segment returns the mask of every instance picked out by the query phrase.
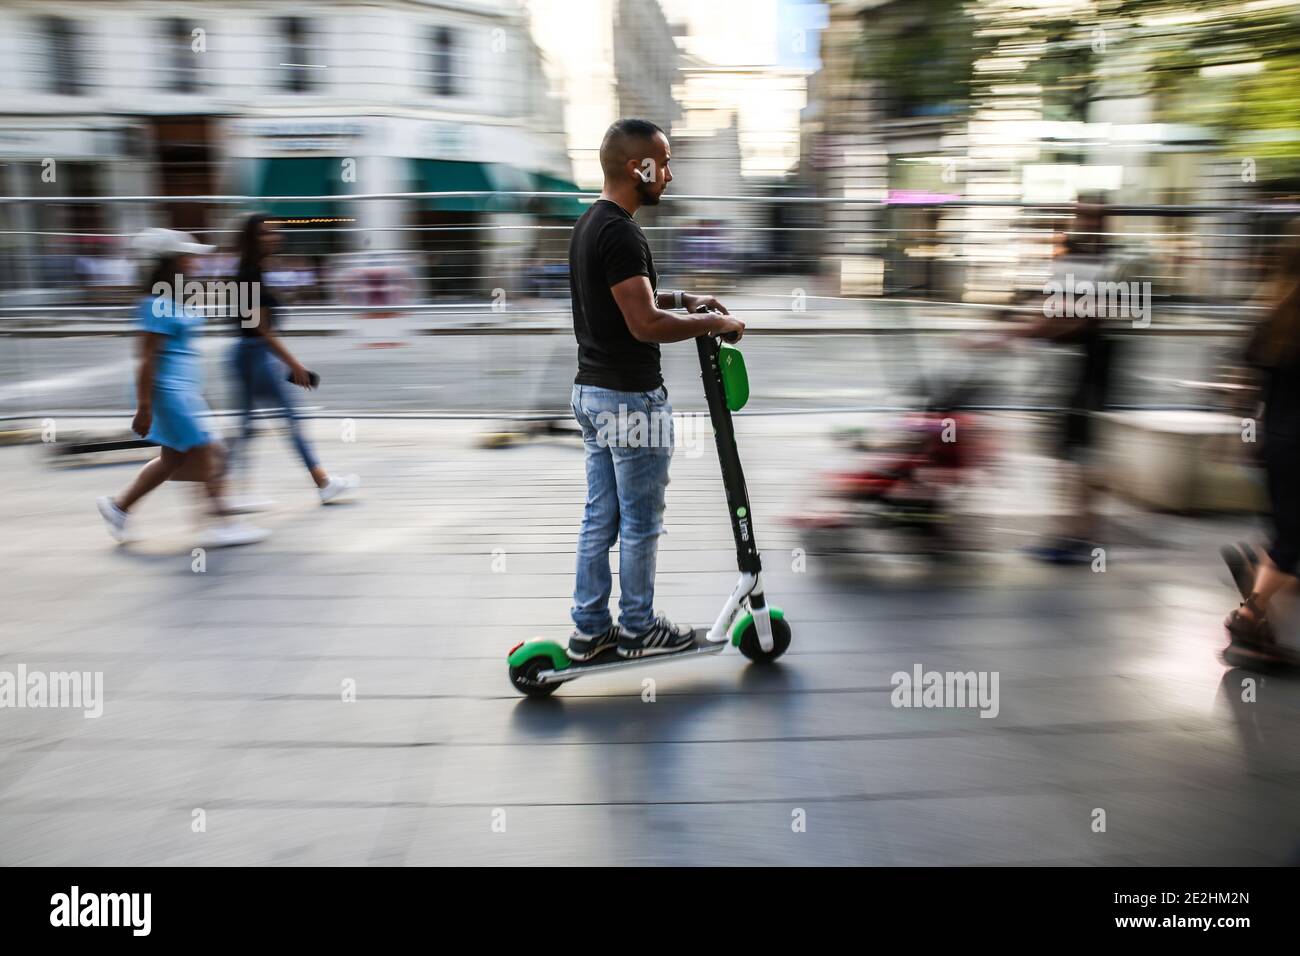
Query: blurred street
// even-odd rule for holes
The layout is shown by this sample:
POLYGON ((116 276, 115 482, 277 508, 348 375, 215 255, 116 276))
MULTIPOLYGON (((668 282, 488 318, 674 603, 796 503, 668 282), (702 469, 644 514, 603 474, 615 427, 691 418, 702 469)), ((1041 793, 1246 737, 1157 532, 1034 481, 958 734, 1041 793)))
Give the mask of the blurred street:
MULTIPOLYGON (((257 490, 279 502, 262 520, 275 535, 257 548, 209 552, 199 574, 190 548, 197 504, 188 486, 171 484, 140 509, 141 542, 118 549, 94 517, 93 497, 123 483, 133 466, 51 467, 38 444, 0 449, 0 486, 10 514, 1 547, 9 619, 2 666, 104 671, 104 715, 88 720, 78 711, 8 710, 0 736, 0 864, 801 863, 830 864, 1276 864, 1294 861, 1300 767, 1300 685, 1223 668, 1216 656, 1232 592, 1213 547, 1255 531, 1249 519, 1189 519, 1110 506, 1108 520, 1120 532, 1104 572, 1033 565, 1011 548, 1051 510, 1037 479, 1044 461, 1014 438, 981 506, 1000 540, 937 572, 893 558, 876 567, 810 552, 800 564, 801 534, 783 521, 805 494, 810 462, 833 460, 833 416, 741 416, 737 424, 771 601, 785 608, 795 636, 789 653, 770 670, 749 666, 739 654, 579 680, 544 702, 520 698, 507 683, 505 651, 527 636, 565 637, 583 474, 579 447, 559 440, 494 451, 475 447, 484 422, 357 420, 355 442, 341 442, 338 421, 315 420, 310 428, 328 463, 366 476, 364 498, 322 510, 276 434, 257 439, 257 490), (1000 672, 1000 713, 988 720, 974 710, 891 707, 891 673, 925 669, 1000 672), (1241 703, 1245 678, 1256 681, 1256 702, 1241 703), (1106 810, 1106 832, 1092 832, 1095 808, 1106 810), (206 812, 206 832, 191 832, 194 810, 206 812), (794 811, 806 811, 806 832, 791 832, 794 811), (643 678, 655 679, 655 701, 642 700, 643 678)), ((660 558, 657 604, 680 620, 710 620, 736 577, 715 453, 706 430, 700 454, 677 449, 660 558)))
MULTIPOLYGON (((480 0, 297 4, 0 3, 0 589, 0 865, 1300 865, 1300 0, 480 0), (715 657, 690 634, 722 617, 738 640, 715 657), (619 629, 606 622, 607 549, 612 566, 619 629), (659 667, 582 671, 615 660, 659 667)), ((1031 897, 1008 892, 988 912, 1005 923, 1031 897)))
MULTIPOLYGON (((806 321, 804 330, 793 332, 780 319, 736 312, 756 327, 743 346, 764 380, 754 392, 753 411, 894 407, 915 397, 935 373, 960 364, 979 379, 983 404, 1052 407, 1062 400, 1061 366, 1070 358, 1061 351, 1028 346, 1013 354, 970 355, 962 336, 982 326, 971 318, 934 319, 934 310, 893 308, 874 327, 856 323, 841 332, 834 321, 806 321)), ((353 318, 292 337, 293 347, 304 363, 321 374, 324 387, 301 400, 313 409, 335 413, 367 412, 512 414, 566 413, 576 360, 571 327, 542 329, 530 335, 501 322, 472 333, 446 327, 425 335, 415 320, 394 327, 402 347, 369 349, 364 320, 353 318)), ((0 415, 13 417, 129 409, 134 401, 131 377, 137 344, 131 336, 17 336, 0 339, 0 415)), ((1184 383, 1211 378, 1217 358, 1235 345, 1232 335, 1207 321, 1187 334, 1129 336, 1117 370, 1116 399, 1124 404, 1174 407, 1203 401, 1184 383)), ((663 372, 676 409, 703 410, 698 364, 690 346, 663 349, 663 372)), ((235 405, 230 371, 231 337, 209 334, 201 341, 207 400, 214 409, 235 405)))

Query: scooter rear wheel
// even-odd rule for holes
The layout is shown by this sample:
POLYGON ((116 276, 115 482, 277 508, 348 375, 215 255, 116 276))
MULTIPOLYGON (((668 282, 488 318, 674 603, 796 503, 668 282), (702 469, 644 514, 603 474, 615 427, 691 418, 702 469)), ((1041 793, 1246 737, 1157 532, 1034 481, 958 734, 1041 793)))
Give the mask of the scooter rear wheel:
POLYGON ((784 618, 772 617, 771 622, 773 641, 772 651, 764 651, 760 644, 756 626, 752 620, 742 633, 739 643, 739 649, 747 658, 756 663, 769 663, 776 660, 788 649, 791 639, 791 628, 784 618))
POLYGON ((518 668, 514 667, 509 667, 509 675, 512 686, 518 691, 532 698, 542 698, 550 696, 559 688, 559 683, 542 683, 537 680, 537 675, 542 671, 554 667, 549 657, 541 656, 532 658, 518 668))

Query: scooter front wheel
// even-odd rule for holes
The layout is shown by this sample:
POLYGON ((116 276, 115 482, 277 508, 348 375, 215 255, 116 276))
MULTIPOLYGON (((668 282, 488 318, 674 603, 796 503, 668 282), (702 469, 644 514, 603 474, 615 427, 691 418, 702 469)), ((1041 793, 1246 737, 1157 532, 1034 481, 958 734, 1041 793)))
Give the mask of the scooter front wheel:
POLYGON ((516 690, 532 698, 542 698, 550 696, 558 689, 560 683, 541 683, 536 676, 542 671, 553 667, 551 660, 544 656, 532 658, 520 666, 509 668, 510 681, 516 690))
POLYGON ((771 651, 764 651, 760 644, 756 626, 752 619, 742 632, 738 645, 739 649, 747 658, 756 663, 769 663, 776 660, 788 649, 791 639, 791 629, 785 619, 772 616, 771 621, 773 646, 771 651))

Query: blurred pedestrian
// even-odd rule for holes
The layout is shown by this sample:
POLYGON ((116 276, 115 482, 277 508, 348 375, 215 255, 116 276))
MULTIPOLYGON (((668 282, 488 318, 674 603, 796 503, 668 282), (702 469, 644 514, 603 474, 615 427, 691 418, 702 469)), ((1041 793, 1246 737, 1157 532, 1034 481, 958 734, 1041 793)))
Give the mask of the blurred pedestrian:
POLYGON ((1297 655, 1278 646, 1270 617, 1272 598, 1282 590, 1294 590, 1300 570, 1300 221, 1295 222, 1281 249, 1275 272, 1262 291, 1268 309, 1248 341, 1245 358, 1258 372, 1263 410, 1261 455, 1266 473, 1272 532, 1268 546, 1259 556, 1248 546, 1237 552, 1224 548, 1224 555, 1245 600, 1224 622, 1231 642, 1227 654, 1233 663, 1294 663, 1297 655))
MULTIPOLYGON (((231 461, 247 453, 247 441, 252 437, 253 410, 260 404, 268 404, 285 418, 294 447, 316 486, 322 504, 328 504, 359 486, 358 476, 333 476, 321 465, 305 435, 287 382, 306 389, 314 387, 312 373, 292 355, 281 336, 281 305, 276 293, 263 281, 266 268, 282 240, 278 228, 262 214, 252 214, 245 222, 240 232, 237 280, 243 302, 258 302, 257 314, 245 318, 237 316, 239 339, 232 357, 242 413, 239 440, 232 443, 231 461)), ((254 510, 262 505, 242 499, 238 505, 243 510, 254 510)))
POLYGON ((214 547, 252 543, 268 536, 266 530, 230 520, 223 498, 222 464, 219 441, 204 421, 210 413, 202 395, 201 361, 195 339, 205 318, 183 306, 185 275, 196 275, 196 256, 212 250, 183 232, 151 228, 137 237, 136 248, 154 258, 137 315, 140 326, 140 363, 137 379, 137 407, 131 430, 162 447, 160 455, 145 466, 128 488, 116 496, 101 496, 96 504, 111 534, 119 541, 127 540, 128 515, 136 502, 170 478, 184 477, 204 481, 212 513, 221 520, 206 533, 203 543, 214 547))
MULTIPOLYGON (((1020 339, 1038 339, 1073 348, 1065 359, 1068 389, 1057 427, 1054 454, 1064 481, 1067 512, 1047 541, 1028 550, 1035 557, 1054 564, 1083 564, 1092 561, 1099 537, 1099 519, 1094 508, 1094 490, 1101 486, 1096 430, 1097 415, 1108 406, 1113 364, 1113 341, 1106 331, 1104 308, 1067 308, 1063 315, 1049 309, 1045 300, 1043 315, 998 338, 1003 343, 1020 339)), ((1076 207, 1073 224, 1061 239, 1053 260, 1051 282, 1059 289, 1097 289, 1097 284, 1115 277, 1115 262, 1107 246, 1105 208, 1096 201, 1081 201, 1076 207)))

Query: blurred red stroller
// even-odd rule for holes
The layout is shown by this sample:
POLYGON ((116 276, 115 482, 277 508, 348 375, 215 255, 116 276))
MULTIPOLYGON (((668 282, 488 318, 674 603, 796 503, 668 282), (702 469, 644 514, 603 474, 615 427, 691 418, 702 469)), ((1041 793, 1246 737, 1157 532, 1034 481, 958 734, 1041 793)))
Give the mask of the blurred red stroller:
POLYGON ((969 489, 975 472, 989 459, 988 441, 979 416, 971 410, 977 390, 968 372, 942 384, 921 410, 905 413, 880 432, 852 436, 851 446, 862 454, 854 466, 828 471, 820 475, 809 508, 789 521, 809 533, 810 552, 821 553, 915 554, 938 558, 972 548, 952 508, 956 498, 969 489))

